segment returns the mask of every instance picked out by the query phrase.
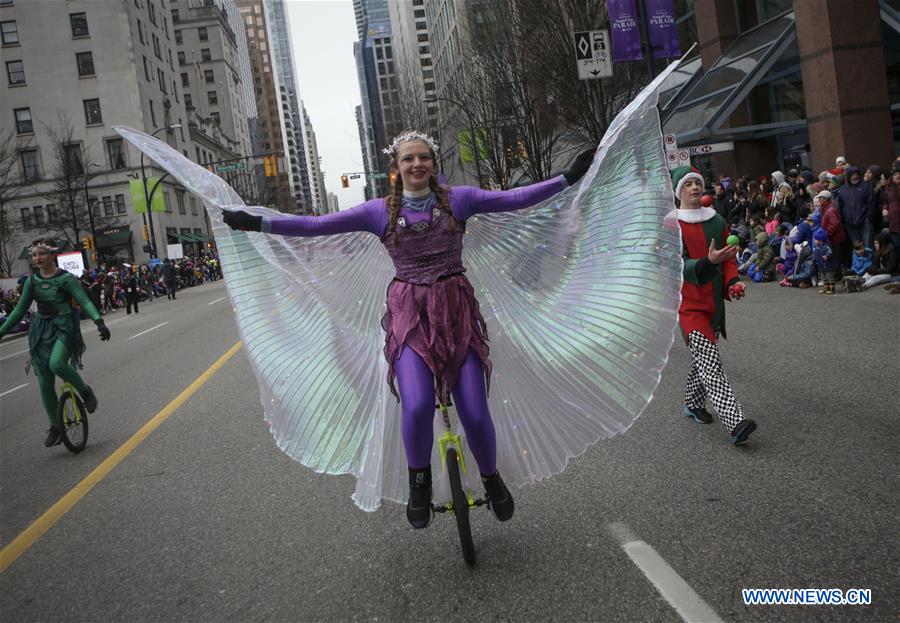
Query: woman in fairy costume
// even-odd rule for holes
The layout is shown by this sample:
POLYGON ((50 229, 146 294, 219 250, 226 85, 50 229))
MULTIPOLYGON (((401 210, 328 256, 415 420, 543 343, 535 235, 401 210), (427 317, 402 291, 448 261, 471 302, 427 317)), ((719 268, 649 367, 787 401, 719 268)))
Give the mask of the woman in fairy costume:
POLYGON ((57 267, 56 258, 59 250, 53 240, 41 239, 33 243, 30 250, 32 260, 37 270, 26 280, 21 297, 16 307, 0 328, 0 338, 23 317, 32 302, 37 302, 37 312, 32 319, 28 334, 31 363, 37 377, 42 402, 50 423, 44 445, 49 447, 60 443, 60 433, 57 422, 57 399, 55 380, 57 376, 73 385, 83 400, 88 412, 93 413, 97 406, 97 396, 77 372, 85 347, 80 328, 80 319, 71 306, 72 298, 76 301, 83 312, 95 322, 103 342, 110 339, 110 333, 96 308, 85 293, 78 280, 70 273, 57 267))
POLYGON ((477 462, 491 508, 501 522, 513 517, 514 501, 497 469, 495 430, 486 399, 491 370, 485 324, 462 262, 462 243, 467 219, 474 215, 524 209, 554 195, 580 179, 589 168, 594 149, 579 155, 567 173, 543 182, 510 191, 486 191, 471 187, 444 188, 437 182, 435 167, 437 146, 432 138, 420 132, 408 131, 400 134, 384 152, 392 157, 392 166, 399 172, 390 198, 371 200, 355 208, 321 217, 288 216, 264 218, 241 211, 224 211, 224 222, 234 229, 288 236, 323 236, 356 231, 372 233, 382 239, 397 272, 387 289, 387 310, 381 323, 386 333, 384 353, 388 363, 388 382, 401 403, 403 437, 408 464, 410 489, 406 515, 413 528, 424 528, 430 523, 432 492, 431 462, 435 401, 448 404, 451 393, 471 450, 477 462))

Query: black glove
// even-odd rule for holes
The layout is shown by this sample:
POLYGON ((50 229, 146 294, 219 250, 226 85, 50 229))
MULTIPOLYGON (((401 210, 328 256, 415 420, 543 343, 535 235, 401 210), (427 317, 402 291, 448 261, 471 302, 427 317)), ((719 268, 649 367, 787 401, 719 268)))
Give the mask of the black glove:
POLYGON ((106 341, 110 340, 111 335, 110 331, 103 320, 99 318, 95 323, 99 332, 101 341, 106 341))
POLYGON ((232 230, 251 231, 261 232, 262 217, 252 215, 244 211, 237 210, 235 211, 223 210, 223 220, 232 230))
POLYGON ((579 154, 574 161, 568 170, 563 174, 568 184, 573 185, 583 177, 590 167, 592 163, 596 148, 592 148, 579 154))

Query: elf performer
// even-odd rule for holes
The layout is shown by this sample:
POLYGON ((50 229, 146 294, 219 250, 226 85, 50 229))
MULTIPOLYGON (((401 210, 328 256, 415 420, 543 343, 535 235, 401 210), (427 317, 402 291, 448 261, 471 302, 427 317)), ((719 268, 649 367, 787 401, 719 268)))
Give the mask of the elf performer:
POLYGON ((713 417, 705 408, 707 397, 711 400, 722 423, 729 432, 731 443, 736 445, 745 442, 756 427, 756 422, 744 417, 742 405, 737 401, 723 370, 717 345, 718 336, 726 337, 724 300, 737 300, 745 296, 745 286, 740 282, 735 258, 738 246, 727 244, 728 231, 724 220, 713 208, 700 206, 700 200, 704 187, 704 180, 697 170, 686 165, 672 170, 671 174, 675 195, 680 203, 677 214, 682 237, 684 265, 683 272, 682 300, 679 310, 679 323, 693 358, 685 388, 683 414, 699 423, 712 423, 713 417))

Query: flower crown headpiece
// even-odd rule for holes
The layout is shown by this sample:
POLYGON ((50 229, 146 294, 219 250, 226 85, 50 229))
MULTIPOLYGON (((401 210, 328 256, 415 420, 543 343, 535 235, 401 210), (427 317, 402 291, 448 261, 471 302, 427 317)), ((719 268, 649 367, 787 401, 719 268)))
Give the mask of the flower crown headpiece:
POLYGON ((60 251, 60 247, 51 245, 44 243, 37 243, 29 246, 29 254, 33 253, 36 249, 41 248, 45 249, 51 253, 58 254, 60 251))
POLYGON ((394 157, 399 149, 401 143, 415 140, 424 141, 436 154, 439 150, 439 146, 433 138, 426 134, 416 131, 399 134, 388 147, 382 150, 384 154, 394 157))

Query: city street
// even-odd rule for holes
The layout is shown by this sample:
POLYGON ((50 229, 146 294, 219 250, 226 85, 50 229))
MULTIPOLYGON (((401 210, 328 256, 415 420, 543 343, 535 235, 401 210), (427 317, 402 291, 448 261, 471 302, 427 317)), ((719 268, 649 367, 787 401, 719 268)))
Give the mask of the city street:
POLYGON ((33 375, 25 375, 27 339, 7 336, 0 344, 0 543, 6 558, 9 544, 112 455, 121 460, 39 536, 0 575, 0 618, 4 621, 342 621, 349 620, 682 621, 888 621, 900 613, 900 542, 897 538, 898 498, 900 299, 881 290, 831 296, 769 284, 748 284, 748 298, 728 305, 729 339, 721 344, 724 368, 747 412, 760 425, 745 447, 732 447, 721 424, 699 425, 679 414, 691 355, 679 336, 652 404, 626 434, 595 446, 553 479, 516 491, 515 519, 502 525, 484 508, 473 510, 472 521, 479 561, 473 570, 463 563, 452 517, 440 514, 427 530, 412 531, 399 504, 365 514, 352 504, 353 478, 317 475, 278 451, 264 423, 256 382, 241 349, 204 382, 194 382, 240 341, 223 281, 181 291, 176 302, 158 298, 132 317, 121 310, 105 317, 113 338, 102 344, 91 322, 82 325, 88 347, 83 374, 100 399, 86 450, 75 456, 62 446, 42 447, 47 425, 33 375), (871 588, 871 606, 744 606, 743 588, 871 588), (121 447, 159 413, 162 422, 129 452, 121 447))

